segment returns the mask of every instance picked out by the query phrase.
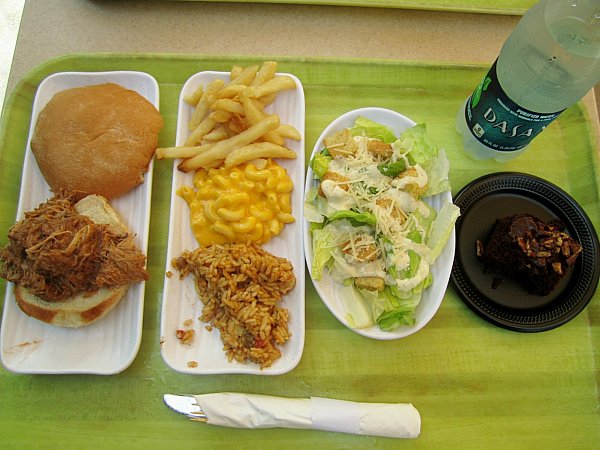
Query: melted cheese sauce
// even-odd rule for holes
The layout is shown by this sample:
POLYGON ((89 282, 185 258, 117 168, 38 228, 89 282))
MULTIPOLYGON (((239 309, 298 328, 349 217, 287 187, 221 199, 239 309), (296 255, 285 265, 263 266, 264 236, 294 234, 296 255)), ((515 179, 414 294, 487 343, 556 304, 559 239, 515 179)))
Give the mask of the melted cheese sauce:
POLYGON ((275 162, 269 159, 263 167, 259 169, 252 163, 243 164, 229 168, 221 167, 217 169, 200 169, 195 174, 193 187, 187 186, 181 187, 177 192, 186 202, 190 208, 191 228, 199 244, 205 246, 212 244, 235 243, 251 243, 264 244, 274 236, 280 234, 286 224, 294 222, 291 203, 291 193, 293 189, 293 182, 284 169, 275 162))

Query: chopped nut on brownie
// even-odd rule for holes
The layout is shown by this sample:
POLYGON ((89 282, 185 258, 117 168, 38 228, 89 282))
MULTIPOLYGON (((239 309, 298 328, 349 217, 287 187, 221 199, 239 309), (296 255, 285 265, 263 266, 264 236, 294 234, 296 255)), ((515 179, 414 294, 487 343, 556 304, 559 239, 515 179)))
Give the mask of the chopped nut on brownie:
POLYGON ((564 231, 564 225, 557 222, 545 222, 538 218, 528 214, 517 214, 497 220, 491 236, 485 247, 480 248, 481 244, 477 243, 477 255, 483 262, 486 270, 493 271, 512 279, 533 293, 540 295, 547 295, 552 292, 559 282, 565 275, 568 268, 574 264, 582 249, 581 245, 564 231))

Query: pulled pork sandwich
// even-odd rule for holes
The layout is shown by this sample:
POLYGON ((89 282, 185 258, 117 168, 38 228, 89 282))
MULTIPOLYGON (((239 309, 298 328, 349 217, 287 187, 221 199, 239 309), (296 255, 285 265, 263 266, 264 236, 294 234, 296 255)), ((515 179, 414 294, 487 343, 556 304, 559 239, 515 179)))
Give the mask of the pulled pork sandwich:
POLYGON ((104 317, 125 295, 129 286, 133 283, 147 280, 146 257, 135 245, 134 238, 105 198, 97 195, 89 195, 78 201, 76 194, 61 191, 32 211, 25 213, 24 218, 11 227, 8 233, 8 243, 0 251, 0 277, 15 284, 14 292, 17 305, 28 315, 49 324, 64 327, 78 327, 87 325, 104 317))

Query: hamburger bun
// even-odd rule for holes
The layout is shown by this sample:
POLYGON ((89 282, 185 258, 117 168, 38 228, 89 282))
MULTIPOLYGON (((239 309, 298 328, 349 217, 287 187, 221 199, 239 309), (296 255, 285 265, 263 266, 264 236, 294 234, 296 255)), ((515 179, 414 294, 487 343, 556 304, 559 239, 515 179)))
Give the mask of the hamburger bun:
POLYGON ((77 192, 81 198, 91 194, 98 194, 108 199, 120 196, 142 183, 158 144, 158 135, 163 125, 163 119, 155 107, 138 93, 113 83, 67 89, 55 94, 39 114, 31 141, 31 148, 41 172, 53 192, 61 190, 77 192))
POLYGON ((101 288, 92 295, 78 295, 61 302, 47 302, 32 294, 20 285, 16 285, 14 292, 17 303, 21 310, 29 316, 52 325, 60 327, 76 328, 90 324, 102 318, 117 305, 127 292, 128 286, 122 286, 111 288, 101 288))
MULTIPOLYGON (((28 289, 16 284, 14 290, 16 303, 24 313, 34 318, 52 325, 72 328, 88 325, 104 317, 108 312, 114 308, 125 295, 129 286, 103 287, 92 293, 84 293, 72 296, 60 301, 50 302, 33 295, 28 289)), ((97 195, 90 195, 79 201, 75 206, 78 213, 87 216, 96 223, 107 224, 116 231, 120 232, 127 231, 127 227, 122 222, 119 216, 109 204, 106 199, 97 195)))

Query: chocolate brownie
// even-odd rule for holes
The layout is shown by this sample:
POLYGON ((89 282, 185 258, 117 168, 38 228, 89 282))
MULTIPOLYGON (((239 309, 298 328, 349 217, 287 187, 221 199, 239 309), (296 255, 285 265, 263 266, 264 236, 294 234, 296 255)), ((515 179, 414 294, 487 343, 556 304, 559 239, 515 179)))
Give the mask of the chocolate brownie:
POLYGON ((567 234, 564 230, 564 225, 557 221, 545 222, 529 214, 517 214, 497 220, 491 235, 485 246, 478 242, 478 253, 486 270, 496 272, 515 281, 532 293, 539 295, 548 295, 565 275, 568 268, 574 264, 582 249, 581 245, 567 234))

